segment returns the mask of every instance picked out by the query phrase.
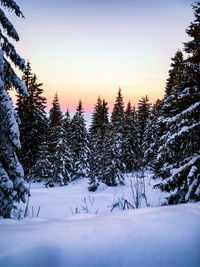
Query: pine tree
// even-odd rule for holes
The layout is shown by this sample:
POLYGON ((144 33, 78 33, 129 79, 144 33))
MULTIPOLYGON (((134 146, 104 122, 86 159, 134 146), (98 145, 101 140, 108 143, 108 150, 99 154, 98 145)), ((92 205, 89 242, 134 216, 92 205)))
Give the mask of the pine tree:
POLYGON ((101 179, 100 174, 101 174, 102 164, 102 159, 101 157, 104 139, 105 138, 105 134, 108 124, 108 112, 107 103, 104 99, 103 102, 99 96, 93 112, 91 125, 89 130, 89 134, 90 152, 89 159, 90 169, 88 177, 90 178, 90 180, 89 185, 90 183, 89 190, 94 192, 97 188, 101 179))
POLYGON ((48 160, 50 162, 51 166, 51 174, 46 183, 46 186, 50 186, 51 187, 57 185, 62 186, 68 184, 71 178, 71 175, 69 169, 68 171, 69 163, 70 159, 71 161, 70 155, 68 143, 67 143, 65 130, 63 126, 63 115, 61 110, 57 93, 56 94, 52 103, 52 107, 50 110, 49 122, 50 126, 48 145, 48 149, 49 153, 48 160))
POLYGON ((139 156, 139 151, 137 135, 138 135, 138 127, 136 117, 135 107, 133 109, 129 100, 125 113, 125 117, 122 142, 123 156, 123 163, 125 167, 125 171, 127 172, 131 172, 138 169, 138 164, 137 160, 139 156))
MULTIPOLYGON (((191 201, 200 201, 200 115, 200 71, 199 73, 200 58, 200 2, 198 2, 193 6, 195 17, 194 22, 190 24, 189 29, 186 31, 192 40, 184 44, 188 57, 184 64, 184 68, 182 78, 180 84, 173 87, 171 94, 176 94, 176 105, 170 113, 164 113, 165 132, 161 138, 162 145, 160 146, 155 167, 157 175, 162 176, 163 181, 156 185, 159 188, 170 193, 168 200, 167 198, 169 204, 173 204, 191 201)), ((169 111, 171 100, 166 94, 164 105, 168 105, 168 109, 163 109, 169 111)))
POLYGON ((167 96, 171 95, 172 88, 178 84, 180 84, 182 73, 184 68, 183 65, 184 61, 183 60, 183 55, 181 51, 179 50, 178 50, 175 55, 174 58, 171 58, 172 61, 170 67, 171 65, 171 69, 169 71, 169 76, 167 80, 166 85, 165 91, 166 95, 167 96))
POLYGON ((73 164, 73 169, 72 180, 78 179, 80 178, 87 177, 88 175, 89 168, 88 159, 89 152, 88 139, 88 134, 87 132, 85 120, 83 114, 84 113, 81 100, 79 103, 75 114, 71 122, 71 136, 70 141, 73 164))
POLYGON ((117 147, 116 145, 117 143, 113 135, 112 127, 109 124, 108 126, 105 133, 104 141, 103 141, 101 157, 100 156, 101 167, 99 175, 99 180, 109 186, 116 186, 119 184, 124 184, 124 178, 122 173, 120 169, 121 162, 119 162, 119 158, 117 154, 116 155, 117 147))
POLYGON ((125 167, 123 163, 123 134, 124 130, 125 116, 123 99, 121 91, 121 88, 119 88, 118 93, 111 116, 110 131, 110 137, 112 140, 112 147, 116 163, 118 166, 119 170, 123 172, 125 171, 125 167))
POLYGON ((66 149, 65 154, 66 154, 65 163, 66 168, 68 176, 68 181, 71 181, 71 179, 73 171, 73 162, 72 155, 70 147, 71 147, 71 142, 70 144, 71 138, 71 120, 69 111, 67 110, 63 119, 62 125, 63 125, 64 132, 64 136, 63 136, 65 144, 66 149))
POLYGON ((149 115, 151 107, 151 103, 149 103, 149 100, 147 94, 146 97, 142 97, 142 98, 143 99, 139 100, 137 112, 138 133, 138 137, 139 153, 138 163, 141 165, 145 165, 143 164, 144 150, 144 136, 147 119, 149 115))
MULTIPOLYGON (((22 71, 25 69, 25 62, 17 53, 13 45, 3 32, 4 31, 8 37, 14 39, 15 41, 19 41, 19 37, 13 25, 7 18, 2 9, 0 9, 0 21, 2 29, 0 32, 1 45, 0 50, 0 216, 6 217, 10 217, 12 209, 15 207, 15 203, 21 201, 25 201, 25 196, 28 190, 25 186, 23 169, 17 158, 16 151, 21 147, 20 143, 18 123, 19 121, 16 113, 13 108, 13 104, 9 95, 9 88, 15 88, 20 95, 24 96, 28 95, 27 89, 15 73, 11 66, 10 62, 11 62, 22 71)), ((9 10, 14 12, 16 16, 23 18, 23 15, 15 1, 10 0, 8 1, 2 0, 1 5, 9 10)))
POLYGON ((66 139, 68 143, 70 142, 71 130, 71 120, 69 110, 67 110, 63 119, 63 124, 62 122, 64 130, 65 131, 66 139))
POLYGON ((158 99, 157 99, 156 103, 153 106, 148 115, 144 133, 144 138, 143 147, 144 155, 143 160, 144 166, 148 167, 153 168, 155 160, 155 159, 157 155, 159 144, 159 140, 163 133, 163 125, 162 121, 163 121, 162 113, 162 109, 163 101, 158 99))
POLYGON ((121 89, 119 87, 118 93, 114 107, 111 116, 111 121, 104 129, 104 136, 102 144, 101 152, 99 161, 101 162, 101 167, 98 176, 98 180, 110 186, 115 186, 118 184, 123 184, 124 182, 123 171, 125 170, 125 166, 123 164, 123 139, 124 121, 125 117, 124 108, 123 98, 121 93, 121 89))
POLYGON ((42 143, 40 144, 39 148, 38 155, 36 163, 33 168, 32 177, 32 181, 35 182, 42 182, 46 184, 48 184, 48 181, 52 179, 53 175, 53 167, 50 161, 49 148, 49 127, 45 136, 42 143))
POLYGON ((42 96, 43 92, 42 85, 41 83, 37 83, 37 78, 35 74, 33 75, 31 71, 30 62, 28 62, 27 67, 22 78, 29 92, 29 96, 23 99, 19 94, 16 105, 17 107, 16 109, 21 122, 20 127, 20 131, 21 143, 22 147, 18 155, 24 169, 26 179, 31 181, 33 174, 33 169, 37 161, 40 146, 45 136, 47 127, 47 121, 45 109, 46 107, 46 98, 42 96))

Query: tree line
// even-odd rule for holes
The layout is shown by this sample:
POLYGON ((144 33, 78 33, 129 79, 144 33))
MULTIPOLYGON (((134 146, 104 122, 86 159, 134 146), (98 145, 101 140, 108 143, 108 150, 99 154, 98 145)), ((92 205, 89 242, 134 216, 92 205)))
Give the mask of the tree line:
MULTIPOLYGON (((91 124, 87 131, 83 107, 80 100, 75 114, 71 119, 70 112, 62 113, 59 103, 58 94, 55 95, 49 115, 46 114, 46 99, 43 95, 42 83, 38 83, 36 75, 32 73, 30 63, 25 63, 16 52, 14 47, 3 33, 0 33, 1 42, 0 59, 0 216, 9 217, 15 203, 21 200, 25 202, 25 196, 28 192, 24 182, 24 176, 27 181, 43 181, 47 186, 66 185, 72 181, 84 177, 89 178, 89 190, 95 191, 101 182, 111 186, 124 183, 124 173, 137 171, 146 168, 151 168, 155 174, 155 179, 159 178, 155 187, 170 193, 167 199, 167 204, 174 204, 200 200, 200 82, 200 2, 196 2, 193 6, 195 19, 186 31, 191 40, 184 44, 184 53, 178 50, 172 60, 166 85, 164 98, 151 105, 147 96, 141 98, 136 109, 129 101, 127 107, 124 106, 122 92, 119 88, 110 119, 108 113, 107 102, 99 97, 93 111, 91 124), (9 95, 10 88, 15 88, 18 93, 15 111, 9 95), (23 71, 22 81, 17 77, 10 64, 8 58, 23 71)), ((0 22, 8 36, 17 41, 19 40, 17 33, 1 9, 0 22)), ((15 13, 19 18, 24 16, 14 1, 1 1, 2 5, 15 13)))
POLYGON ((42 96, 43 91, 42 84, 37 83, 36 75, 31 72, 30 64, 28 61, 27 67, 22 78, 28 90, 29 96, 24 98, 19 95, 17 96, 16 109, 20 122, 21 150, 17 153, 25 173, 25 179, 28 181, 43 181, 47 186, 66 185, 70 182, 82 177, 86 177, 90 179, 90 183, 89 190, 96 190, 100 181, 110 186, 114 186, 118 184, 123 184, 123 173, 130 172, 138 170, 142 160, 142 146, 146 121, 152 105, 148 103, 148 96, 144 97, 139 101, 138 110, 132 107, 130 101, 125 110, 121 89, 119 89, 110 120, 108 111, 107 102, 99 97, 93 111, 91 125, 87 131, 82 102, 79 101, 75 114, 72 119, 68 110, 64 115, 61 110, 57 93, 54 98, 48 117, 45 111, 46 105, 46 98, 42 96))

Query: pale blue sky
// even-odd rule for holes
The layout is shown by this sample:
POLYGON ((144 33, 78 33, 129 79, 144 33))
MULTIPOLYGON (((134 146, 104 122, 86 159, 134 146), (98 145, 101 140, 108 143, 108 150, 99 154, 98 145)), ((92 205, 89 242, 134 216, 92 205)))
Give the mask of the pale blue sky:
POLYGON ((174 56, 175 52, 183 47, 182 42, 188 40, 185 30, 193 19, 193 12, 190 5, 193 1, 183 0, 151 0, 147 1, 121 0, 103 0, 99 1, 89 0, 59 0, 55 1, 49 0, 17 0, 25 16, 25 20, 15 18, 11 15, 11 21, 13 21, 19 33, 21 40, 16 46, 21 55, 26 59, 30 59, 33 70, 44 85, 45 93, 50 104, 55 93, 57 90, 64 112, 68 106, 72 112, 81 97, 87 112, 91 110, 99 94, 107 100, 111 107, 118 88, 121 85, 126 103, 129 99, 135 104, 143 95, 148 94, 152 103, 158 96, 162 98, 170 62, 170 58, 174 56))

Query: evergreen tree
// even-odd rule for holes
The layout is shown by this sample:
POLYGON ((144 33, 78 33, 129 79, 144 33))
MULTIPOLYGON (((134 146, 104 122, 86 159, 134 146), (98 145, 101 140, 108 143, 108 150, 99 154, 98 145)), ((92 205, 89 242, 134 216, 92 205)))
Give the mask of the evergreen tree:
POLYGON ((117 147, 116 145, 117 143, 113 135, 113 132, 111 126, 109 125, 106 130, 104 139, 102 147, 102 151, 100 159, 101 165, 101 167, 99 175, 99 180, 109 186, 115 186, 119 184, 124 184, 124 178, 122 173, 120 169, 121 162, 119 162, 119 158, 117 154, 116 155, 117 147))
POLYGON ((33 173, 33 169, 37 161, 40 146, 45 136, 47 127, 47 121, 45 109, 46 107, 46 98, 42 96, 43 92, 42 85, 41 83, 37 83, 37 77, 31 73, 30 63, 28 61, 27 67, 22 78, 29 92, 29 96, 23 99, 19 94, 16 105, 17 107, 16 109, 21 122, 20 127, 20 131, 21 143, 22 147, 18 155, 24 169, 26 179, 28 180, 32 179, 33 173))
POLYGON ((63 126, 65 133, 66 139, 68 143, 70 142, 71 130, 71 120, 69 110, 67 110, 63 119, 63 126))
POLYGON ((47 182, 46 181, 46 186, 50 186, 51 187, 56 185, 60 185, 60 186, 68 184, 71 178, 71 174, 69 169, 68 168, 70 164, 68 163, 71 161, 71 157, 68 144, 66 138, 66 134, 63 125, 63 117, 59 102, 58 96, 56 92, 52 105, 52 107, 50 110, 49 122, 50 126, 48 145, 49 156, 47 158, 51 165, 51 169, 50 176, 47 182))
POLYGON ((171 65, 171 69, 169 71, 169 76, 167 80, 166 85, 165 92, 166 96, 169 96, 171 94, 172 88, 178 84, 180 84, 182 73, 184 68, 183 65, 183 55, 181 51, 179 50, 178 50, 175 55, 174 58, 171 58, 172 61, 170 67, 171 65))
POLYGON ((33 181, 36 182, 43 182, 47 185, 48 181, 52 179, 53 175, 53 167, 50 161, 49 148, 49 127, 47 131, 47 132, 42 142, 39 147, 38 155, 36 163, 33 168, 32 177, 33 181))
POLYGON ((159 140, 162 135, 163 131, 163 125, 162 121, 163 121, 162 113, 162 109, 163 101, 158 99, 151 109, 147 119, 146 125, 144 133, 144 139, 143 146, 144 156, 143 160, 144 166, 151 167, 151 169, 154 165, 155 159, 157 155, 159 144, 159 140))
POLYGON ((64 136, 63 136, 66 148, 66 156, 65 163, 66 169, 68 173, 68 181, 71 181, 71 177, 73 172, 73 162, 72 155, 70 147, 71 147, 71 142, 70 144, 71 138, 71 120, 69 111, 67 110, 63 119, 63 122, 64 136))
POLYGON ((138 133, 138 139, 139 151, 138 155, 139 155, 138 161, 139 165, 143 165, 144 147, 144 136, 147 119, 149 115, 151 107, 151 105, 149 102, 148 96, 146 94, 146 97, 142 97, 142 98, 143 99, 139 100, 137 112, 138 133))
POLYGON ((125 167, 125 171, 127 172, 131 172, 138 169, 138 164, 137 160, 139 156, 138 154, 139 152, 138 141, 137 137, 138 133, 138 127, 136 117, 135 107, 133 109, 129 100, 125 113, 125 118, 124 125, 122 142, 123 156, 123 162, 125 167))
POLYGON ((56 92, 54 99, 53 98, 52 108, 50 110, 50 117, 49 115, 50 126, 53 127, 61 126, 62 124, 62 119, 63 117, 59 102, 58 96, 56 92))
POLYGON ((83 114, 84 113, 81 100, 79 103, 75 114, 71 122, 71 135, 70 142, 73 164, 73 169, 72 180, 88 176, 89 167, 88 160, 89 151, 88 140, 88 134, 87 132, 85 120, 83 114))
MULTIPOLYGON (((200 60, 200 2, 198 2, 193 6, 195 17, 194 22, 190 24, 189 29, 186 31, 192 40, 184 44, 188 57, 184 64, 183 76, 179 85, 172 88, 171 94, 177 94, 175 109, 174 106, 171 113, 164 113, 164 121, 166 130, 161 138, 162 143, 159 149, 155 166, 156 174, 162 177, 163 181, 156 185, 157 187, 170 193, 168 200, 168 204, 173 204, 191 201, 200 201, 200 115, 200 74, 199 70, 200 60)), ((170 110, 171 99, 166 94, 165 98, 164 105, 168 105, 168 108, 163 110, 170 110)))
POLYGON ((89 174, 90 181, 89 184, 90 184, 89 189, 90 191, 94 191, 97 189, 99 182, 101 179, 100 175, 102 167, 102 160, 101 156, 102 152, 103 144, 105 136, 106 129, 108 125, 108 111, 107 104, 105 100, 102 101, 100 97, 99 97, 95 106, 92 117, 92 120, 89 132, 90 153, 89 158, 90 169, 89 174))
MULTIPOLYGON (((0 37, 1 41, 0 54, 0 216, 7 217, 7 218, 11 216, 11 212, 14 207, 16 202, 23 201, 25 202, 25 195, 28 191, 24 184, 24 176, 23 169, 17 158, 16 150, 21 148, 20 142, 18 124, 19 121, 16 113, 13 108, 13 104, 9 95, 9 88, 15 88, 20 95, 27 96, 28 94, 27 90, 12 68, 9 60, 22 71, 25 69, 25 62, 17 53, 13 45, 3 32, 4 31, 8 37, 14 39, 15 41, 19 41, 19 37, 13 25, 7 18, 2 9, 0 9, 0 20, 1 26, 0 37)), ((9 10, 14 12, 16 16, 23 18, 23 15, 18 5, 12 0, 8 1, 2 0, 1 5, 9 10)))
MULTIPOLYGON (((103 140, 101 148, 101 152, 99 161, 101 162, 101 167, 98 176, 98 180, 110 186, 115 186, 120 183, 120 184, 124 184, 124 178, 122 173, 125 169, 123 162, 123 140, 124 122, 125 118, 123 98, 121 93, 121 89, 119 87, 118 93, 114 107, 111 116, 111 122, 107 124, 103 131, 103 140)), ((104 110, 104 114, 106 114, 105 112, 104 110)))
POLYGON ((118 93, 111 116, 110 131, 110 137, 112 140, 112 146, 113 154, 115 158, 116 163, 118 166, 119 170, 123 172, 125 171, 125 167, 123 163, 123 136, 124 130, 125 116, 123 99, 121 91, 121 88, 119 88, 118 93))

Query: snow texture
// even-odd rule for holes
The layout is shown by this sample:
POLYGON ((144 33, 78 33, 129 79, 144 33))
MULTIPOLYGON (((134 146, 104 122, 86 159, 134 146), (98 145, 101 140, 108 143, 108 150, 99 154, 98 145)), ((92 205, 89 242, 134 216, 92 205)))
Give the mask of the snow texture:
POLYGON ((123 211, 98 215, 90 214, 78 214, 69 218, 60 220, 36 219, 27 219, 21 222, 10 220, 0 220, 0 266, 9 267, 30 267, 34 266, 41 267, 66 266, 75 267, 123 267, 131 267, 135 266, 140 267, 150 266, 157 267, 167 267, 171 266, 182 267, 198 267, 200 261, 199 246, 200 232, 199 224, 200 216, 200 203, 194 204, 185 204, 174 206, 123 211))
MULTIPOLYGON (((133 178, 131 174, 127 174, 125 178, 124 185, 113 187, 107 186, 103 183, 100 184, 96 192, 88 192, 88 185, 89 179, 82 179, 73 182, 66 186, 49 188, 48 189, 40 183, 36 183, 32 184, 31 189, 31 197, 29 201, 30 215, 32 214, 32 206, 36 212, 40 205, 40 212, 39 217, 51 219, 63 219, 70 216, 75 213, 93 213, 91 214, 110 212, 113 204, 117 202, 119 199, 124 198, 131 202, 132 202, 132 197, 130 185, 132 179, 134 183, 135 175, 133 178)), ((168 195, 167 193, 161 193, 159 189, 152 189, 154 185, 157 181, 152 179, 153 173, 149 171, 145 171, 145 187, 146 195, 148 202, 150 206, 160 206, 165 199, 168 195)), ((146 202, 142 197, 140 207, 146 207, 146 202)), ((24 205, 20 207, 24 210, 24 205)))

